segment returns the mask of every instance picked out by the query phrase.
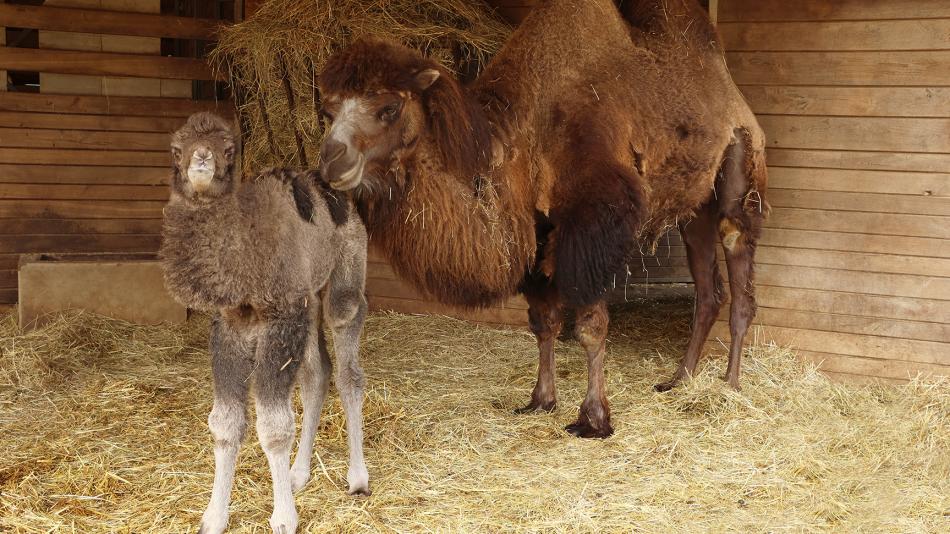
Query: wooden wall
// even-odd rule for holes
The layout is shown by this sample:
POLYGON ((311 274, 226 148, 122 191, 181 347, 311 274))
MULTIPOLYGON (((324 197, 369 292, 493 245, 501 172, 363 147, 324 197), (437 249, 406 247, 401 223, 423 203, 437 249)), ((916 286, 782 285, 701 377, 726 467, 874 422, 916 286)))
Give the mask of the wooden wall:
POLYGON ((120 11, 108 11, 109 0, 59 0, 57 7, 0 4, 0 26, 39 30, 40 48, 0 47, 0 71, 39 71, 40 87, 0 92, 0 305, 17 302, 17 261, 20 253, 116 252, 153 252, 158 249, 162 208, 168 196, 166 184, 169 166, 168 135, 192 112, 213 108, 230 115, 230 103, 199 102, 184 98, 132 96, 144 94, 190 96, 190 80, 213 78, 203 60, 161 57, 157 45, 159 38, 211 39, 216 22, 129 11, 157 10, 158 2, 112 1, 120 11), (72 5, 91 5, 97 9, 62 7, 72 1, 72 5))
MULTIPOLYGON (((771 216, 758 251, 759 339, 794 346, 803 357, 820 362, 826 371, 841 378, 872 377, 899 381, 920 372, 950 374, 950 3, 945 0, 719 0, 719 27, 732 73, 766 131, 769 147, 771 216)), ((712 334, 727 341, 728 327, 723 319, 712 334)))

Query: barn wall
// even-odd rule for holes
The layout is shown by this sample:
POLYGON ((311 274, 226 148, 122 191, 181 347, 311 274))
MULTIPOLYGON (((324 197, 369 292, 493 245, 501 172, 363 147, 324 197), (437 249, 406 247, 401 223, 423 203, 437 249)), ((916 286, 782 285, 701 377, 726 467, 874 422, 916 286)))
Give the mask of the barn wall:
MULTIPOLYGON (((218 108, 214 102, 199 102, 186 98, 161 98, 168 95, 191 96, 191 79, 210 79, 212 74, 202 60, 160 57, 160 37, 210 38, 214 22, 156 15, 158 0, 59 0, 43 6, 0 5, 0 26, 38 30, 38 48, 0 47, 0 70, 39 72, 39 87, 0 92, 0 305, 17 302, 17 263, 20 254, 87 252, 103 253, 156 252, 160 241, 161 208, 167 200, 168 136, 193 111, 218 108)), ((221 102, 219 110, 230 115, 228 102, 221 102)))
MULTIPOLYGON (((770 174, 769 199, 773 209, 758 251, 759 340, 791 345, 809 360, 820 361, 827 372, 844 378, 867 377, 901 380, 920 372, 950 374, 950 2, 943 0, 800 0, 719 0, 719 27, 732 73, 767 133, 770 174)), ((729 338, 725 312, 712 335, 725 341, 729 338)))

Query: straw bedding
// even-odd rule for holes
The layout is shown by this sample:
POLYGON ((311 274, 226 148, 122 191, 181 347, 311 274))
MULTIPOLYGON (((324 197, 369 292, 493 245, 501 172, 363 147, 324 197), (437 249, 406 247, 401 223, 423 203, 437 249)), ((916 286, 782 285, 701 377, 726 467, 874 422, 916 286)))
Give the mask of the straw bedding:
MULTIPOLYGON (((614 315, 607 368, 616 435, 604 441, 575 440, 560 429, 573 418, 585 385, 585 363, 575 343, 560 343, 558 365, 561 407, 554 414, 523 416, 511 412, 527 400, 535 372, 535 344, 528 332, 495 329, 445 318, 376 313, 366 323, 362 357, 367 374, 366 447, 374 494, 366 500, 345 496, 346 446, 340 403, 332 392, 317 441, 312 481, 297 497, 303 532, 576 532, 793 531, 950 532, 950 383, 943 381, 896 386, 842 386, 830 382, 779 347, 758 347, 747 355, 741 394, 725 389, 719 380, 723 361, 708 361, 696 381, 670 394, 655 394, 649 386, 672 371, 687 336, 691 302, 678 298, 649 303, 614 315)), ((140 327, 89 315, 71 314, 36 332, 21 334, 11 315, 0 320, 0 532, 193 532, 209 495, 213 474, 212 442, 205 423, 211 400, 206 318, 198 317, 181 327, 140 327)), ((265 532, 270 511, 270 475, 251 426, 238 466, 232 506, 232 532, 265 532)))
POLYGON ((270 165, 314 165, 318 157, 318 148, 323 132, 318 114, 319 100, 315 80, 327 59, 335 52, 363 35, 374 35, 405 44, 421 51, 464 77, 477 72, 502 45, 512 30, 487 4, 478 0, 313 0, 269 0, 247 21, 223 29, 210 59, 215 68, 224 73, 234 91, 242 127, 244 164, 248 171, 270 165))

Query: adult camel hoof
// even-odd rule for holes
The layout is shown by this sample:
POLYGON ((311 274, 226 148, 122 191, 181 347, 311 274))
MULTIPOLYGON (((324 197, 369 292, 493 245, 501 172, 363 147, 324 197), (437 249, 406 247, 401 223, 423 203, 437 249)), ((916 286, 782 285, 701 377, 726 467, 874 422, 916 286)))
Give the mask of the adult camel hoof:
POLYGON ((679 381, 677 380, 672 380, 664 382, 655 384, 653 387, 655 391, 660 393, 667 392, 673 389, 678 385, 679 381))
POLYGON ((579 421, 566 426, 565 430, 569 433, 577 437, 584 438, 596 438, 603 439, 609 437, 613 434, 613 430, 610 424, 608 422, 599 428, 593 426, 588 422, 583 422, 579 421))
POLYGON ((540 401, 532 400, 529 404, 521 408, 515 409, 513 412, 517 414, 550 413, 556 410, 557 404, 555 400, 547 401, 540 401))
POLYGON ((740 386, 738 378, 731 378, 727 376, 722 378, 730 387, 736 391, 741 391, 741 386, 740 386))

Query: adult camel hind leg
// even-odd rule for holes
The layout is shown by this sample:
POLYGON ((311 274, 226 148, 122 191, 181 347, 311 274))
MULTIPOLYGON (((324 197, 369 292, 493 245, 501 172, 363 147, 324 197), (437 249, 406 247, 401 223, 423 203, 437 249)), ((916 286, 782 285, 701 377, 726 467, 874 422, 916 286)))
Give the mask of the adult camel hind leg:
POLYGON ((670 390, 682 381, 689 378, 693 375, 706 339, 716 319, 723 301, 723 283, 719 271, 715 250, 718 239, 719 208, 717 199, 712 198, 698 211, 695 218, 680 225, 679 229, 686 247, 689 266, 695 289, 695 305, 691 336, 686 352, 679 366, 670 380, 653 386, 656 391, 664 392, 670 390))
POLYGON ((768 209, 765 199, 766 170, 763 151, 754 151, 750 134, 746 129, 738 128, 734 132, 735 141, 728 149, 722 166, 717 190, 720 206, 719 232, 724 250, 729 277, 731 298, 730 313, 730 333, 731 339, 728 365, 725 379, 734 389, 739 389, 739 377, 743 342, 748 328, 755 316, 756 308, 754 281, 754 255, 762 224, 768 209))

